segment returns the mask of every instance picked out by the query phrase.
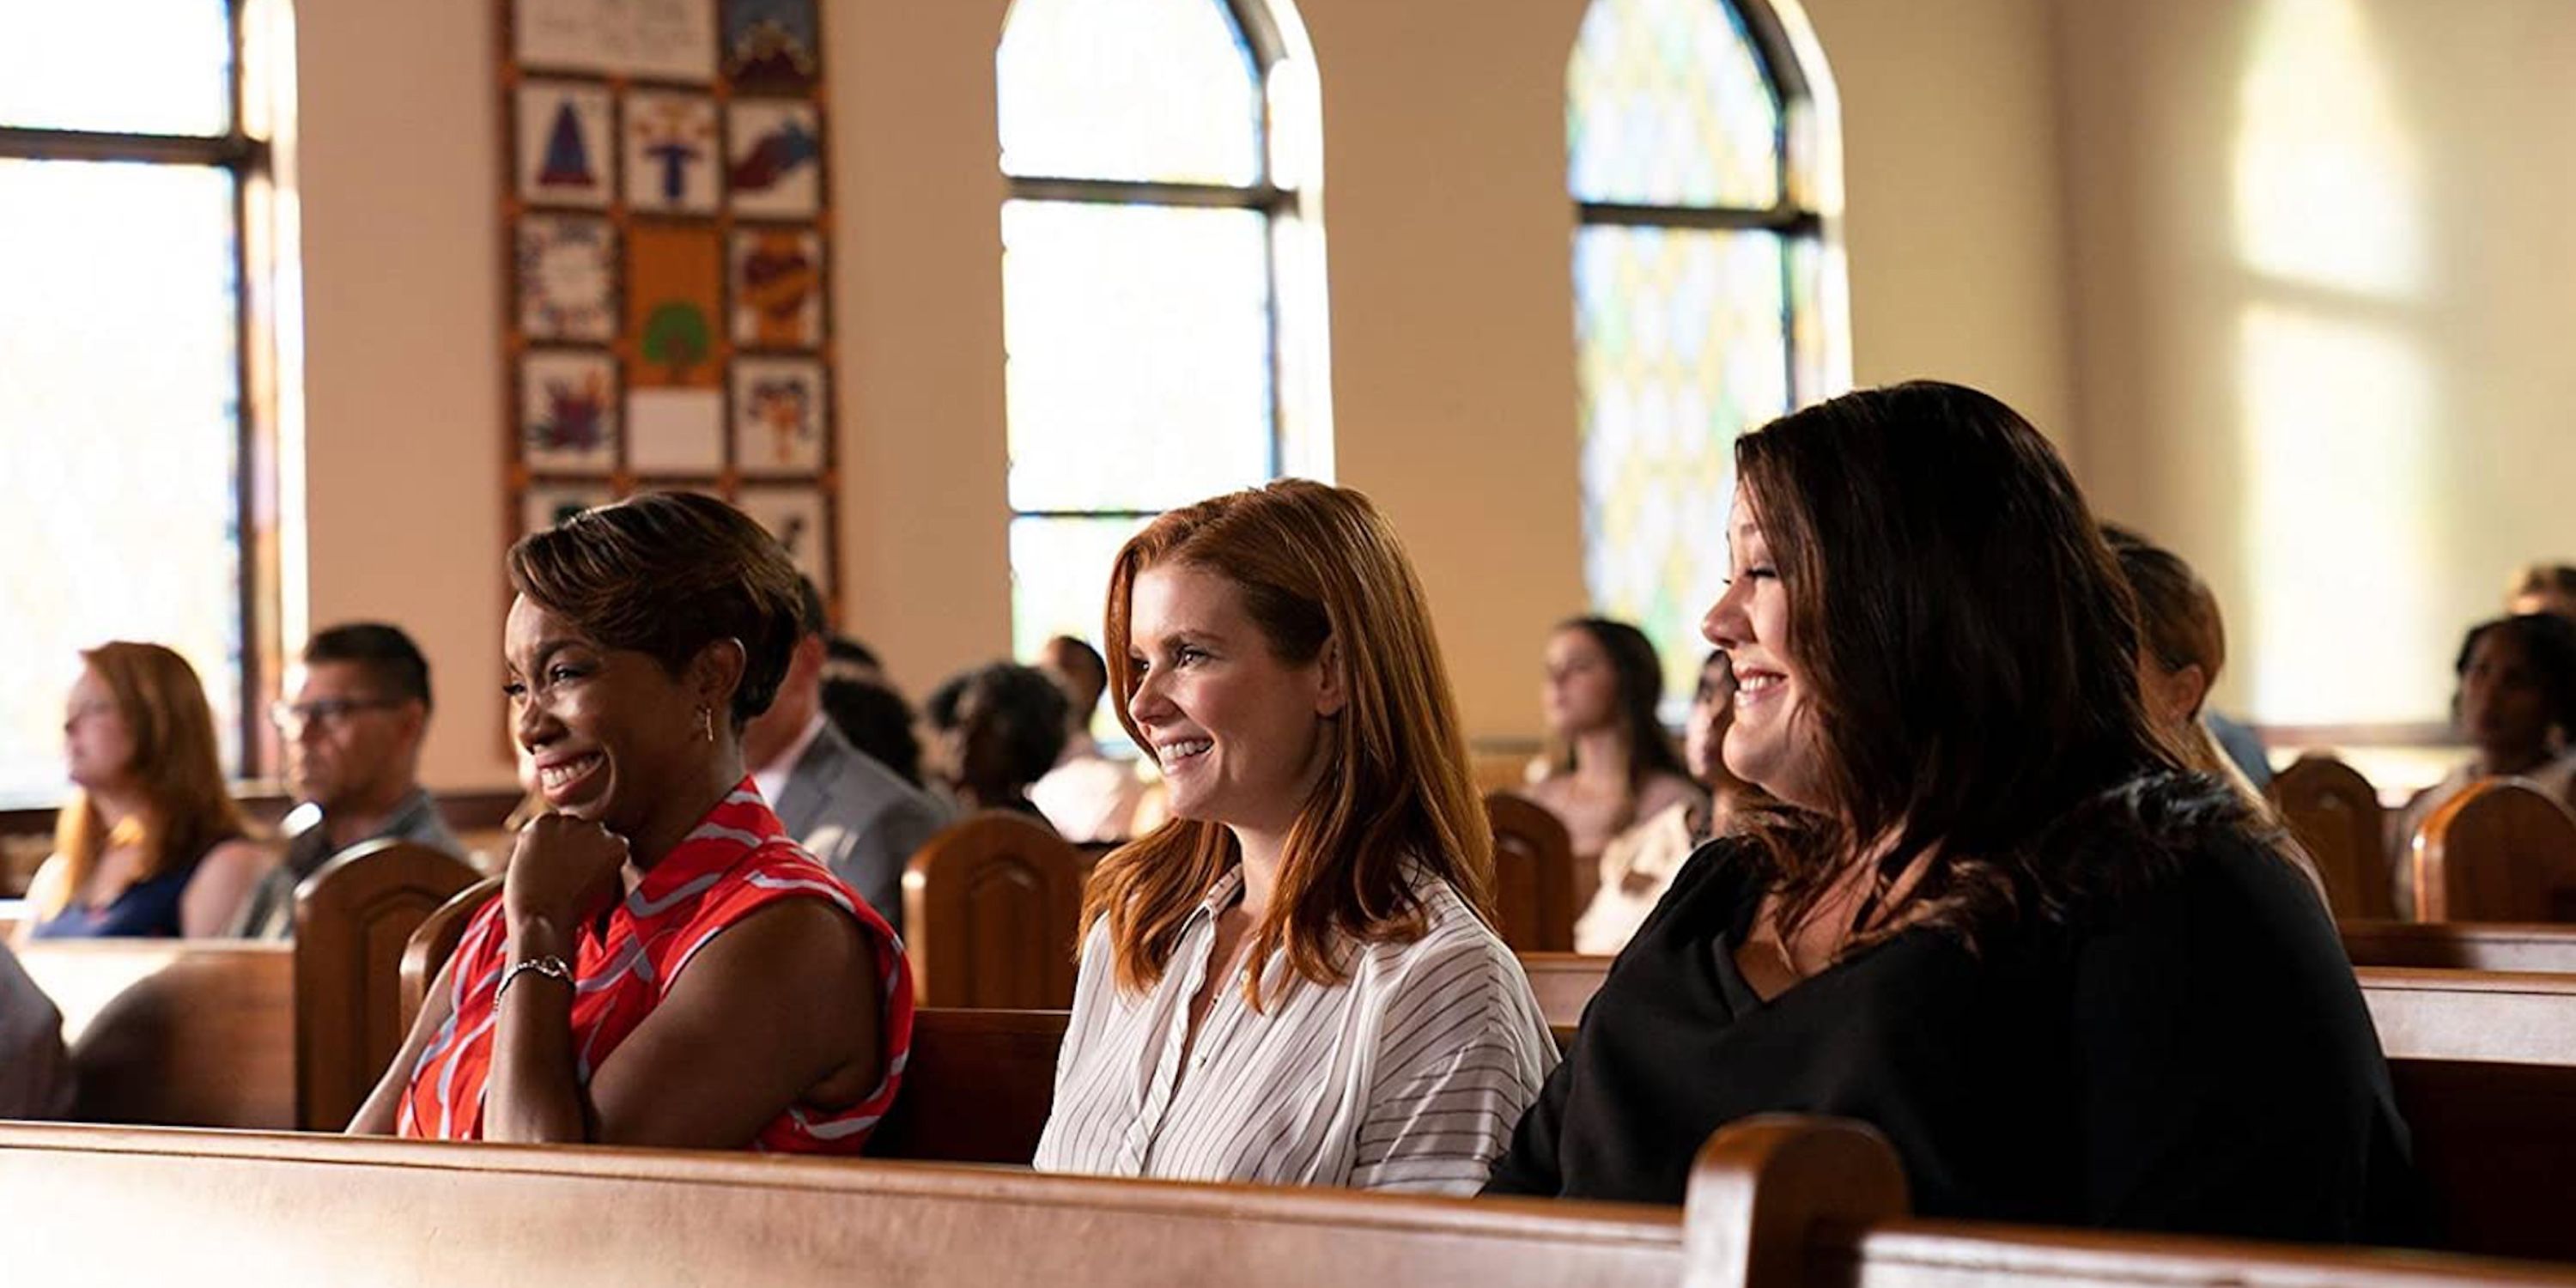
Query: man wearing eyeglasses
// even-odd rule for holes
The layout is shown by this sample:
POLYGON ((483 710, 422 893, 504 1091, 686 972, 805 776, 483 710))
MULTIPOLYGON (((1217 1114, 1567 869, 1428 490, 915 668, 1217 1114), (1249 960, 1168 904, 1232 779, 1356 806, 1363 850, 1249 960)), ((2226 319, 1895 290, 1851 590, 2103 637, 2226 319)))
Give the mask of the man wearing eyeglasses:
POLYGON ((462 848, 445 824, 430 796, 417 785, 417 762, 432 704, 427 663, 407 633, 389 624, 360 623, 333 627, 311 637, 290 680, 294 697, 272 709, 285 744, 290 785, 301 803, 284 821, 289 840, 285 860, 253 888, 232 931, 243 938, 284 939, 292 936, 295 887, 333 856, 358 843, 390 836, 463 856, 462 848))

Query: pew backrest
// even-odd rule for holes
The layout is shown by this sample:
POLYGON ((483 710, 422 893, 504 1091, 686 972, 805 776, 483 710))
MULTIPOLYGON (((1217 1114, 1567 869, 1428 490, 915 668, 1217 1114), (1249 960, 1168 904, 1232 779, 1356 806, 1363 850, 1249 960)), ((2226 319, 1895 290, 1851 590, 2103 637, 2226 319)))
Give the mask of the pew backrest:
POLYGON ((1968 1284, 2021 1288, 2137 1286, 2231 1288, 2309 1288, 2322 1284, 2423 1288, 2492 1284, 2576 1284, 2576 1267, 2507 1262, 2421 1252, 2319 1247, 2188 1236, 2090 1231, 1910 1218, 1903 1175, 1892 1147, 1872 1129, 1848 1122, 1780 1115, 1745 1119, 1717 1131, 1699 1152, 1690 1181, 1685 1232, 1689 1288, 1800 1288, 1817 1283, 1861 1288, 1960 1288, 1968 1284))
POLYGON ((19 951, 20 963, 60 1010, 78 1084, 74 1113, 86 1121, 288 1130, 296 1127, 295 950, 285 943, 160 939, 99 939, 33 942, 19 951))
POLYGON ((2471 784, 2433 812, 2410 843, 2418 916, 2427 921, 2517 922, 2576 922, 2576 817, 2544 791, 2519 779, 2491 779, 2471 784))
POLYGON ((916 1013, 905 1084, 893 1108, 871 1137, 867 1152, 876 1157, 922 1161, 1027 1165, 1032 1161, 1051 1107, 1056 1062, 1069 1016, 1066 1011, 923 1008, 916 1013))
POLYGON ((2311 857, 2336 919, 2386 919, 2392 915, 2391 871, 2383 809, 2370 782, 2348 764, 2327 754, 2306 754, 2275 776, 2265 792, 2291 833, 2311 857))
POLYGON ((903 881, 906 949, 920 1006, 1037 1009, 1069 1007, 1074 993, 1076 937, 1085 865, 1081 853, 1043 823, 1009 811, 983 811, 944 828, 910 858, 903 881))
POLYGON ((2576 925, 2535 923, 2503 924, 2454 922, 2344 921, 2337 925, 2348 956, 2356 967, 2399 967, 2477 971, 2576 974, 2576 925))
POLYGON ((892 1163, 636 1150, 472 1146, 378 1140, 0 1125, 0 1210, 34 1215, 12 1237, 10 1273, 35 1284, 180 1283, 205 1278, 211 1257, 227 1283, 408 1285, 545 1282, 575 1288, 637 1288, 753 1281, 770 1288, 944 1288, 1102 1283, 1273 1288, 1320 1283, 1474 1283, 1480 1288, 1590 1288, 1681 1283, 1681 1214, 1671 1209, 1602 1204, 1373 1196, 1340 1191, 1158 1183, 892 1163))
POLYGON ((1491 792, 1484 797, 1494 841, 1494 888, 1500 935, 1508 945, 1522 952, 1568 952, 1573 946, 1574 857, 1568 831, 1551 811, 1531 800, 1509 792, 1491 792))
POLYGON ((2524 973, 2378 967, 2355 969, 2384 1052, 2391 1058, 2576 1067, 2576 976, 2524 973))
POLYGON ((466 861, 417 843, 386 838, 357 845, 334 856, 300 884, 296 894, 295 981, 296 1080, 299 1126, 308 1131, 337 1131, 347 1124, 407 1035, 398 974, 408 940, 423 920, 480 876, 466 861))
POLYGON ((473 914, 501 890, 503 877, 494 876, 478 881, 453 895, 419 922, 404 945, 398 970, 399 1030, 405 1036, 424 1005, 429 988, 461 942, 473 914))

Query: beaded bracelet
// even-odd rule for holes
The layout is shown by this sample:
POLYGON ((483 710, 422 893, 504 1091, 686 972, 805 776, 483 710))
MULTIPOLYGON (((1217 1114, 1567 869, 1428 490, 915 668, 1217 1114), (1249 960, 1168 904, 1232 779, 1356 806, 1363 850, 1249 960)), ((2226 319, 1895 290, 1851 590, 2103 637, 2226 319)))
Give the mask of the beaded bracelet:
POLYGON ((532 972, 569 984, 573 982, 571 970, 562 957, 555 955, 544 955, 523 960, 512 965, 503 976, 494 996, 494 1006, 496 1010, 514 981, 526 972, 532 972))

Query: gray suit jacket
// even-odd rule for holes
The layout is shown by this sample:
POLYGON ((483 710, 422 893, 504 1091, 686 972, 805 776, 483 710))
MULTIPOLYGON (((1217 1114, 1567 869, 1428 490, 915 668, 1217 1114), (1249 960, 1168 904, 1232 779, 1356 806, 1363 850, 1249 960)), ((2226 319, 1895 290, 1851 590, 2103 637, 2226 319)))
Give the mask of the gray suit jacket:
POLYGON ((851 746, 838 730, 827 722, 792 770, 773 808, 789 832, 877 911, 899 935, 903 929, 902 875, 912 854, 949 821, 945 810, 929 795, 913 787, 876 760, 851 746))

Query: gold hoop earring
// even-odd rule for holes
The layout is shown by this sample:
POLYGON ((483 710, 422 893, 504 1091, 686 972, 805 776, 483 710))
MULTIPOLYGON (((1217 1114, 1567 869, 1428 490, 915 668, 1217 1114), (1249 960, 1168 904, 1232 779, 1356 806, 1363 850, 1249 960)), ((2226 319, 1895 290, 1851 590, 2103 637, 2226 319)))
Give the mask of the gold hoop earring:
POLYGON ((708 742, 713 742, 715 738, 710 709, 701 705, 696 710, 699 734, 701 739, 708 742))

